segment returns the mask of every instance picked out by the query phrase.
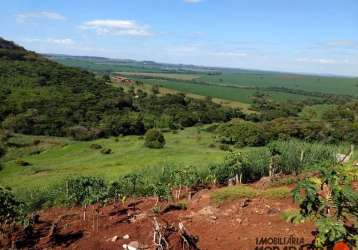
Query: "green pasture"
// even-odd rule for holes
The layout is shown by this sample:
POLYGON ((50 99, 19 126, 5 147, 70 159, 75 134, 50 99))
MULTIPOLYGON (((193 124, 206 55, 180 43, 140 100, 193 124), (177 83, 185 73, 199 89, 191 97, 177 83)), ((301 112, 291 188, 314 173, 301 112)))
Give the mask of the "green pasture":
POLYGON ((157 150, 144 147, 144 139, 139 136, 130 136, 104 139, 88 142, 77 142, 64 138, 38 137, 33 137, 20 135, 14 139, 19 140, 31 141, 40 139, 41 143, 36 146, 30 146, 12 150, 11 149, 5 159, 3 170, 0 171, 0 183, 5 186, 9 186, 15 190, 25 188, 31 188, 47 186, 57 183, 67 177, 75 175, 80 175, 101 176, 108 180, 114 180, 120 176, 148 166, 156 166, 160 167, 166 164, 171 164, 187 166, 205 166, 217 162, 221 162, 224 158, 225 152, 216 147, 208 146, 214 143, 214 139, 211 134, 203 131, 199 132, 198 128, 190 128, 178 132, 176 135, 171 132, 165 133, 166 143, 164 149, 157 150), (90 144, 99 144, 104 148, 108 148, 112 149, 113 153, 108 155, 101 154, 100 150, 91 149, 90 144), (19 159, 29 162, 31 166, 19 166, 15 161, 19 159), (41 153, 33 155, 34 147, 41 149, 41 153), (56 139, 56 143, 48 143, 56 139))

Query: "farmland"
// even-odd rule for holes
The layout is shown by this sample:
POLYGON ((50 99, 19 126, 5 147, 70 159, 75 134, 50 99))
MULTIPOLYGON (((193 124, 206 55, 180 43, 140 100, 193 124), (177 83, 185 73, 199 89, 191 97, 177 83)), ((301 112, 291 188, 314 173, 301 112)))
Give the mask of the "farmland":
POLYGON ((135 80, 139 80, 152 85, 159 85, 163 87, 187 93, 191 93, 204 96, 209 96, 249 104, 254 93, 259 91, 278 101, 295 100, 301 100, 311 98, 320 98, 325 95, 346 95, 358 98, 358 79, 350 77, 326 76, 310 75, 250 70, 205 67, 186 65, 164 64, 152 62, 142 62, 130 60, 119 60, 103 58, 93 58, 49 55, 49 58, 53 59, 63 64, 80 68, 96 72, 100 74, 120 74, 135 80))
MULTIPOLYGON (((212 85, 194 83, 190 82, 173 80, 149 79, 139 79, 135 78, 133 79, 141 80, 148 84, 152 85, 156 85, 186 93, 192 93, 203 96, 209 96, 222 99, 240 102, 248 104, 252 103, 252 96, 258 91, 255 89, 250 89, 239 87, 221 86, 212 84, 212 85)), ((297 100, 302 100, 307 98, 306 96, 287 93, 283 93, 272 91, 261 91, 274 100, 278 101, 297 100)))

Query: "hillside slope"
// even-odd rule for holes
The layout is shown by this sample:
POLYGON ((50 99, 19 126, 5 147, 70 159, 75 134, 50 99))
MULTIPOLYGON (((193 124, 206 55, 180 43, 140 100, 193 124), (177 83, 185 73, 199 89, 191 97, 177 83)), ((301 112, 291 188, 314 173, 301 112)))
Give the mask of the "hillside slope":
POLYGON ((101 78, 89 72, 61 65, 23 48, 13 43, 0 38, 0 119, 4 128, 20 133, 40 135, 50 135, 63 136, 70 135, 78 139, 91 139, 106 135, 144 134, 145 130, 154 126, 165 127, 185 127, 194 125, 199 122, 206 123, 217 121, 226 121, 236 115, 231 109, 224 109, 208 100, 196 100, 180 95, 157 96, 131 91, 126 92, 122 89, 116 88, 108 84, 101 78))

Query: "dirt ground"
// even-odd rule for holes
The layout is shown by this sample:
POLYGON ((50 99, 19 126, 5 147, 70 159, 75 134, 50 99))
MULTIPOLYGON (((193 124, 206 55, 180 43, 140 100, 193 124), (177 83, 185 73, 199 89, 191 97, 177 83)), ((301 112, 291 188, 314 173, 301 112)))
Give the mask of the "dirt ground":
POLYGON ((23 234, 18 235, 16 241, 16 247, 26 249, 123 249, 123 245, 135 241, 141 245, 142 249, 155 249, 153 244, 154 218, 158 221, 166 235, 171 249, 185 249, 177 231, 179 222, 183 223, 187 233, 197 239, 197 244, 200 249, 234 249, 254 249, 261 246, 260 240, 267 239, 299 238, 303 240, 305 244, 311 243, 313 239, 312 233, 314 229, 313 225, 307 223, 296 225, 285 222, 282 218, 282 211, 297 208, 290 198, 278 200, 258 198, 252 199, 241 199, 224 203, 220 205, 213 203, 210 199, 210 190, 201 190, 188 202, 185 210, 171 207, 166 203, 160 203, 162 213, 154 210, 156 202, 154 198, 141 199, 129 202, 124 205, 108 205, 104 207, 92 206, 87 208, 85 214, 83 208, 53 208, 40 213, 38 222, 34 226, 33 233, 27 237, 23 234))

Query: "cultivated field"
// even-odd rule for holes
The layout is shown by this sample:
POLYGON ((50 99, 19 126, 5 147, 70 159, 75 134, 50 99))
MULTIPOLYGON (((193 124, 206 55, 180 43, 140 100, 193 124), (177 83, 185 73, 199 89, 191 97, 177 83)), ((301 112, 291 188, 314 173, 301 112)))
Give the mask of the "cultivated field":
POLYGON ((139 80, 149 84, 154 84, 183 92, 205 96, 209 96, 244 103, 251 103, 251 97, 257 90, 270 96, 272 99, 280 101, 291 100, 300 100, 310 98, 319 98, 321 94, 346 95, 358 97, 358 79, 356 78, 329 76, 320 76, 274 72, 251 70, 201 67, 197 66, 165 64, 152 62, 142 62, 130 60, 118 60, 102 58, 89 58, 65 56, 56 56, 52 55, 48 57, 66 65, 77 67, 95 72, 113 74, 119 73, 133 79, 139 80))
POLYGON ((140 72, 119 72, 119 74, 129 77, 136 77, 153 78, 175 80, 179 80, 190 81, 200 77, 202 75, 196 74, 189 74, 169 73, 158 73, 140 72))
MULTIPOLYGON (((256 93, 258 89, 251 89, 240 87, 236 87, 222 86, 211 84, 203 84, 183 81, 173 80, 150 79, 139 79, 148 84, 154 85, 158 85, 163 87, 180 91, 186 93, 192 93, 203 96, 209 96, 227 100, 235 101, 244 103, 249 104, 252 102, 252 96, 256 93)), ((308 98, 307 96, 295 94, 277 92, 275 91, 265 91, 260 91, 268 95, 272 99, 277 101, 298 100, 302 100, 308 98)))

